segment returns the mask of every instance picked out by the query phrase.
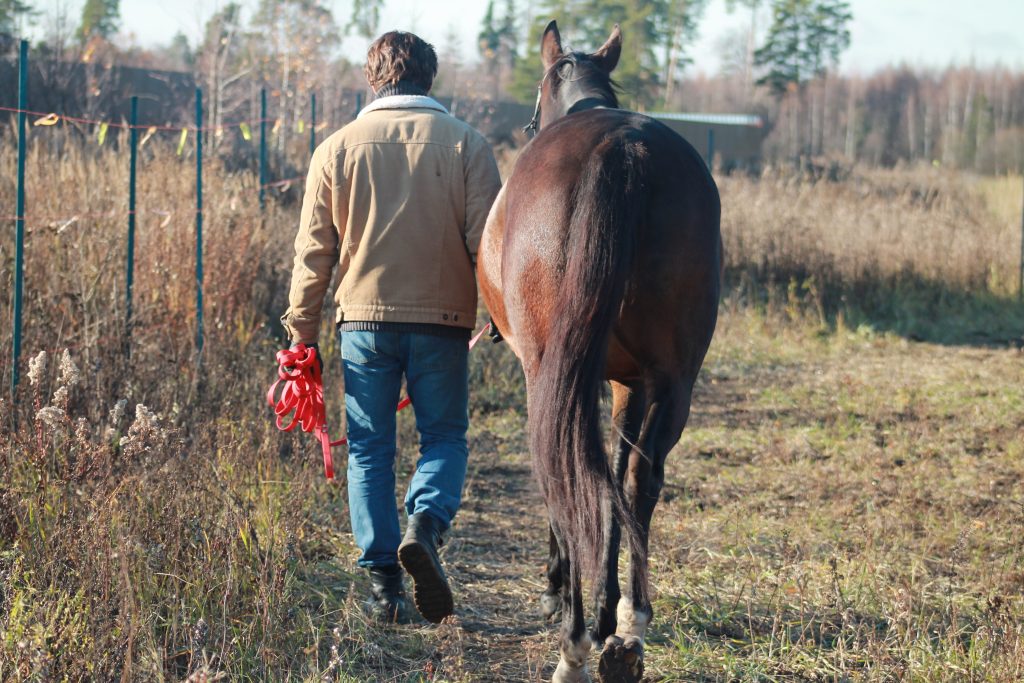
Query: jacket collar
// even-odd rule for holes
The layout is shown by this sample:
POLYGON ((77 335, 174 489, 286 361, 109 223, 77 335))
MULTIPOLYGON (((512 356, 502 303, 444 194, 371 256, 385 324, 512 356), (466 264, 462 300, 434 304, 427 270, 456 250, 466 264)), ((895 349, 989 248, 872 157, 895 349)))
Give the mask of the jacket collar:
POLYGON ((417 84, 403 79, 386 84, 375 90, 374 97, 376 99, 387 96, 398 95, 420 95, 424 96, 429 95, 429 92, 417 84))
POLYGON ((418 108, 435 110, 446 114, 450 113, 445 107, 431 97, 423 95, 392 95, 378 98, 362 109, 357 116, 357 119, 370 112, 379 110, 410 109, 418 108))

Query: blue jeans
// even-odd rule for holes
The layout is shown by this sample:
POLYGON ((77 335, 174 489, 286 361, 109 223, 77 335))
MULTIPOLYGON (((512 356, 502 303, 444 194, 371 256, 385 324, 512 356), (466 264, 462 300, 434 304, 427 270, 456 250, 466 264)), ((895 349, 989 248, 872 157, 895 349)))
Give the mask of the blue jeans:
POLYGON ((395 565, 401 537, 398 512, 395 500, 396 410, 404 373, 420 439, 419 458, 405 498, 406 514, 427 513, 439 519, 447 529, 459 508, 467 468, 468 390, 468 346, 466 340, 415 333, 354 331, 340 334, 345 384, 348 445, 348 489, 351 524, 356 543, 362 552, 358 562, 363 567, 395 565))

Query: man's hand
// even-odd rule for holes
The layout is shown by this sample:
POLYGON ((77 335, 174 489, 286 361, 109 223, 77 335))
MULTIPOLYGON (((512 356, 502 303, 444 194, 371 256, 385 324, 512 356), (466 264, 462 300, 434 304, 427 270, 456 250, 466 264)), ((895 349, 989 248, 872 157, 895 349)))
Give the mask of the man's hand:
MULTIPOLYGON (((324 365, 322 357, 317 343, 308 343, 304 345, 307 348, 315 349, 316 353, 316 358, 321 375, 323 375, 324 365)), ((289 350, 294 350, 300 343, 294 342, 291 345, 289 350)))

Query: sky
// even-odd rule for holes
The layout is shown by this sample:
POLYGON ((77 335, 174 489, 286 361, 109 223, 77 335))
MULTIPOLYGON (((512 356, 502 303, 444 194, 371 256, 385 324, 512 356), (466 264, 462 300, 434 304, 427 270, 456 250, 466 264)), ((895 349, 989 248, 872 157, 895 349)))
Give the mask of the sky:
MULTIPOLYGON (((951 64, 972 64, 986 67, 997 63, 1024 69, 1024 0, 974 0, 966 4, 961 0, 849 0, 852 12, 851 46, 842 56, 840 70, 846 73, 868 73, 885 65, 903 63, 913 66, 941 68, 951 64)), ((457 33, 465 61, 476 61, 475 39, 487 4, 486 0, 386 0, 381 20, 381 31, 397 28, 414 31, 440 48, 450 33, 457 33)), ((122 28, 142 46, 165 43, 180 30, 194 43, 200 34, 203 23, 227 0, 178 0, 174 3, 154 0, 121 0, 122 28)), ((693 60, 692 72, 716 73, 721 66, 722 42, 750 24, 750 14, 742 11, 729 15, 724 0, 711 0, 700 24, 700 36, 688 52, 693 60)), ((30 0, 34 6, 51 15, 62 7, 76 24, 84 0, 30 0)), ((352 60, 360 60, 366 47, 362 38, 346 37, 341 51, 352 60)), ((340 26, 347 20, 352 0, 326 0, 340 26)), ((766 28, 771 16, 763 9, 758 24, 766 28)), ((31 33, 38 37, 47 21, 45 15, 31 33)), ((256 0, 241 0, 244 7, 254 7, 256 0)), ((521 8, 531 4, 526 0, 518 1, 521 8)))

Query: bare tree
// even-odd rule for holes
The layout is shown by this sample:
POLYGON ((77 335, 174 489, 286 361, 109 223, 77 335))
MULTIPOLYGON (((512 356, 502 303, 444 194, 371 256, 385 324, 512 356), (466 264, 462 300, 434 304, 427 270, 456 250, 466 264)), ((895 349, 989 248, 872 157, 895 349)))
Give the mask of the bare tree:
MULTIPOLYGON (((208 95, 209 119, 212 125, 218 128, 224 124, 226 116, 240 109, 245 104, 245 94, 240 87, 240 80, 253 72, 253 66, 249 60, 244 45, 245 35, 241 20, 241 7, 237 2, 231 2, 213 16, 205 26, 203 41, 197 50, 196 65, 197 79, 205 82, 208 95)), ((214 136, 215 145, 219 145, 220 137, 214 136)))
MULTIPOLYGON (((280 125, 275 122, 275 128, 301 120, 305 113, 310 92, 322 88, 332 77, 330 63, 332 54, 338 43, 338 30, 331 12, 320 0, 261 0, 252 22, 248 43, 254 66, 277 99, 280 125)), ((277 148, 284 149, 284 135, 278 135, 277 148)))

